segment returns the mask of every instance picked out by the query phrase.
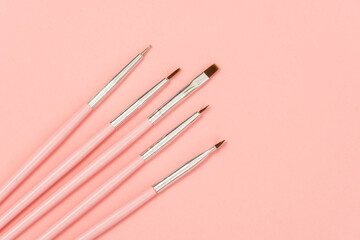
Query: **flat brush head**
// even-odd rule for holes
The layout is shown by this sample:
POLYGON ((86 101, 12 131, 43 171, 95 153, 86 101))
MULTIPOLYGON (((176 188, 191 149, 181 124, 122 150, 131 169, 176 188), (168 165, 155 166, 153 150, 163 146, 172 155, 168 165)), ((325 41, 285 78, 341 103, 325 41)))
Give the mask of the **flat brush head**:
POLYGON ((220 142, 215 145, 216 148, 218 148, 226 141, 224 140, 220 142))
POLYGON ((210 78, 218 69, 219 69, 217 65, 215 64, 212 65, 203 72, 210 78))
POLYGON ((209 106, 208 104, 207 106, 203 108, 200 110, 199 109, 199 113, 201 113, 205 111, 209 106))
POLYGON ((176 75, 181 69, 179 68, 177 69, 166 78, 169 79, 170 79, 176 75))

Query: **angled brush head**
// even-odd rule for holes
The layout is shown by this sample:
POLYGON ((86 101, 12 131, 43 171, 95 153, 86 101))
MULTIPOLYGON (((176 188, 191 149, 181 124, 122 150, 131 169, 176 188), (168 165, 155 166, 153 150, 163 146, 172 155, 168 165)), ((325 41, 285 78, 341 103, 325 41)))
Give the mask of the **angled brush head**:
POLYGON ((181 69, 179 68, 177 69, 166 78, 169 79, 170 79, 176 75, 181 69))
POLYGON ((209 77, 210 77, 219 69, 217 65, 215 64, 212 65, 204 71, 205 74, 209 77))
POLYGON ((218 148, 226 141, 224 140, 220 142, 215 145, 216 148, 218 148))
POLYGON ((204 112, 209 106, 208 104, 207 106, 198 111, 200 113, 204 112))

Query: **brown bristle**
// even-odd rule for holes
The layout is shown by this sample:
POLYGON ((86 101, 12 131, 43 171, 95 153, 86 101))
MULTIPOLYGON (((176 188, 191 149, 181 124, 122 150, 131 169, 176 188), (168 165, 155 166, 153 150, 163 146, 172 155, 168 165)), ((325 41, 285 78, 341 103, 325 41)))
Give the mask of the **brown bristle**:
POLYGON ((201 113, 205 111, 209 106, 208 104, 207 106, 203 108, 200 110, 199 109, 199 113, 201 113))
POLYGON ((150 44, 146 49, 141 52, 141 55, 145 55, 152 46, 150 44))
POLYGON ((170 79, 180 71, 180 68, 177 69, 166 78, 169 79, 170 79))
POLYGON ((224 140, 220 142, 215 145, 216 148, 218 148, 226 141, 224 140))
POLYGON ((212 65, 204 71, 205 74, 209 77, 210 77, 219 69, 217 65, 215 64, 212 65))

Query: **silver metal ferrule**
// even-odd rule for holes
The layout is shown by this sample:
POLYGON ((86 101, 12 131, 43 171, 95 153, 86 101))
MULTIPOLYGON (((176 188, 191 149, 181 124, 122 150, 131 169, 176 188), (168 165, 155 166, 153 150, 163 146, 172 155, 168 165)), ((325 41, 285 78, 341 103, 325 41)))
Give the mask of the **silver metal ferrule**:
POLYGON ((175 106, 175 105, 194 91, 202 85, 208 80, 209 80, 209 77, 203 72, 193 80, 192 80, 190 84, 189 84, 179 92, 172 98, 156 111, 149 117, 148 118, 150 122, 154 123, 159 120, 162 116, 175 106))
POLYGON ((212 152, 217 148, 215 146, 202 153, 185 164, 181 167, 165 178, 153 186, 154 190, 158 193, 177 180, 185 174, 187 173, 200 163, 212 152))
POLYGON ((92 108, 93 108, 105 98, 112 89, 132 70, 138 62, 142 59, 143 55, 144 54, 140 53, 129 63, 114 77, 110 81, 106 86, 102 89, 89 101, 88 105, 92 108))
POLYGON ((156 93, 169 81, 167 78, 165 78, 159 82, 148 91, 139 98, 131 105, 117 117, 112 121, 111 120, 111 124, 115 127, 116 127, 123 122, 133 113, 138 109, 156 93))
POLYGON ((141 158, 145 161, 155 154, 160 150, 166 145, 169 143, 184 130, 192 123, 201 115, 199 112, 196 112, 176 127, 171 131, 164 136, 162 138, 149 148, 143 153, 141 154, 141 158))

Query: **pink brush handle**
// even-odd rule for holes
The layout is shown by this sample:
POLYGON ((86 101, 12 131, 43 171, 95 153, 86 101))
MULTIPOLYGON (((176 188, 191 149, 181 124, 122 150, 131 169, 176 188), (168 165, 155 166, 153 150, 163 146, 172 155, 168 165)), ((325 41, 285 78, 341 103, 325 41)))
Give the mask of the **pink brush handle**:
POLYGON ((70 119, 48 140, 42 146, 26 163, 0 190, 0 203, 4 201, 29 175, 59 146, 75 129, 92 111, 92 109, 87 103, 70 119))
POLYGON ((152 187, 146 191, 130 202, 128 203, 113 214, 98 224, 93 227, 85 233, 76 239, 79 240, 88 240, 97 238, 100 235, 121 221, 130 214, 146 203, 148 201, 158 194, 156 192, 152 187))
POLYGON ((144 164, 144 160, 140 156, 138 158, 131 162, 128 166, 123 169, 116 175, 100 187, 96 191, 83 201, 69 213, 64 217, 42 236, 39 240, 49 240, 54 238, 78 219, 103 199, 118 186, 127 178, 139 168, 144 164))
POLYGON ((62 177, 67 173, 73 168, 92 151, 112 133, 116 130, 111 124, 107 124, 103 129, 86 143, 77 151, 69 157, 57 168, 49 175, 28 194, 13 207, 4 214, 0 219, 0 229, 6 225, 16 216, 47 190, 62 177))
POLYGON ((108 163, 116 157, 131 144, 141 136, 152 126, 151 122, 146 119, 146 121, 142 122, 139 126, 126 135, 110 148, 102 154, 93 162, 69 181, 36 209, 32 212, 24 219, 12 228, 5 236, 10 236, 3 239, 12 239, 18 235, 38 219, 69 195, 80 186, 88 180, 99 171, 108 163))

